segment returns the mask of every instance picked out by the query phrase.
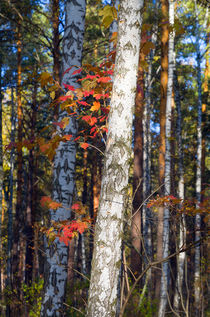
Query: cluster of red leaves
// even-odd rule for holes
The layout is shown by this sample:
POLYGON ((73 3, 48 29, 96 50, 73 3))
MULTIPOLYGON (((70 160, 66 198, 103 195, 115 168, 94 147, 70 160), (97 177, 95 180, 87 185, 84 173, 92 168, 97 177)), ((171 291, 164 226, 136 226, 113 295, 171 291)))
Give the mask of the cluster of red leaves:
POLYGON ((52 200, 49 196, 43 196, 41 199, 40 203, 42 207, 44 207, 50 209, 56 209, 62 206, 62 204, 52 200))
POLYGON ((69 223, 71 224, 66 225, 62 225, 58 233, 59 240, 67 245, 68 245, 69 241, 79 233, 82 234, 88 227, 88 222, 83 221, 79 220, 74 220, 69 223))

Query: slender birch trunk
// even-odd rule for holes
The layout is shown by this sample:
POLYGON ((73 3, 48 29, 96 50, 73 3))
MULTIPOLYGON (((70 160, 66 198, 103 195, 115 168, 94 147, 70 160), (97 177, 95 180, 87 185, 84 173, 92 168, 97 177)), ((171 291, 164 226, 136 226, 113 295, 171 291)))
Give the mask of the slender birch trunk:
MULTIPOLYGON (((202 92, 201 69, 201 56, 199 40, 199 33, 198 10, 196 0, 195 1, 196 27, 196 33, 195 31, 196 40, 195 44, 196 50, 197 74, 198 103, 197 108, 198 113, 197 118, 197 147, 196 168, 196 193, 197 205, 198 209, 201 201, 201 187, 202 155, 202 92)), ((200 259, 200 243, 195 248, 195 262, 194 285, 195 307, 196 316, 199 316, 200 311, 201 307, 201 292, 200 259)), ((195 219, 195 242, 199 241, 201 236, 200 234, 201 224, 201 217, 199 213, 197 213, 195 219)))
MULTIPOLYGON (((71 1, 67 0, 65 8, 66 16, 63 43, 63 54, 62 58, 63 66, 63 72, 62 85, 66 84, 78 88, 80 87, 77 81, 78 75, 71 75, 77 68, 81 66, 82 56, 82 51, 84 31, 85 15, 86 4, 84 0, 71 1)), ((46 250, 47 255, 45 273, 45 290, 41 312, 41 316, 63 316, 63 304, 65 297, 65 289, 67 278, 68 250, 67 246, 56 239, 46 250)), ((70 208, 72 203, 75 185, 74 174, 75 176, 76 145, 74 141, 69 141, 65 143, 61 142, 56 152, 54 161, 53 182, 54 186, 53 193, 53 200, 62 203, 62 207, 55 211, 51 210, 50 215, 51 221, 57 222, 70 219, 71 212, 70 208)), ((65 135, 69 134, 73 135, 73 140, 77 133, 77 125, 75 116, 70 116, 69 123, 64 130, 65 135)), ((68 115, 65 112, 60 110, 59 115, 59 120, 68 115)))
MULTIPOLYGON (((171 135, 171 107, 173 88, 174 59, 174 31, 171 31, 169 35, 168 56, 168 79, 167 90, 166 113, 166 128, 165 137, 166 141, 165 162, 165 194, 168 195, 170 194, 171 186, 170 182, 171 160, 170 137, 171 135)), ((160 293, 159 317, 163 317, 165 315, 165 311, 167 302, 168 290, 169 269, 169 265, 168 261, 162 264, 161 288, 160 293)), ((168 208, 164 208, 163 229, 163 258, 166 258, 169 254, 169 220, 170 214, 168 208)), ((169 22, 173 27, 174 21, 174 0, 169 0, 169 22)))
MULTIPOLYGON (((175 74, 175 100, 177 112, 177 127, 178 149, 178 170, 179 174, 178 189, 178 196, 183 202, 184 198, 184 170, 183 161, 184 159, 182 141, 182 123, 181 104, 177 74, 175 74)), ((186 252, 183 252, 177 255, 177 273, 176 286, 174 298, 174 309, 178 311, 182 298, 182 286, 184 275, 184 267, 186 256, 186 252)), ((179 238, 178 249, 182 248, 186 242, 186 222, 184 213, 180 216, 179 231, 179 238)))
POLYGON ((132 123, 134 108, 135 95, 140 42, 141 10, 143 7, 143 1, 135 0, 122 0, 119 14, 118 37, 117 51, 114 80, 109 118, 109 125, 107 142, 106 146, 104 167, 102 181, 100 203, 95 231, 94 250, 92 264, 90 287, 89 294, 88 307, 86 316, 91 317, 108 317, 115 316, 116 311, 118 278, 121 262, 122 229, 123 219, 123 207, 126 199, 128 182, 129 161, 131 156, 132 123))
MULTIPOLYGON (((160 125, 159 158, 159 186, 161 186, 160 191, 160 195, 164 196, 164 186, 165 156, 165 125, 166 117, 165 119, 166 105, 167 90, 168 76, 168 39, 169 35, 168 20, 168 0, 161 0, 162 23, 161 28, 161 87, 161 91, 160 114, 160 125)), ((163 218, 164 208, 159 206, 158 213, 157 238, 157 260, 161 260, 163 256, 163 218)), ((161 271, 157 271, 156 280, 156 287, 155 292, 156 298, 160 298, 161 271)))

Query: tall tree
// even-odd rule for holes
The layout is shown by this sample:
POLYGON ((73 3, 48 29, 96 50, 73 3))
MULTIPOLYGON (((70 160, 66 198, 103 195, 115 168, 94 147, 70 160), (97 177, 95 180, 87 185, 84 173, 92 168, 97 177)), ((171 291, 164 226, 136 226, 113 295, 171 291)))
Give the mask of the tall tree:
MULTIPOLYGON (((57 222, 70 219, 71 213, 71 207, 75 186, 74 173, 75 175, 76 144, 74 140, 77 133, 77 125, 75 116, 70 116, 69 123, 63 131, 64 135, 73 135, 73 140, 65 143, 61 142, 58 148, 54 159, 53 178, 53 200, 63 205, 55 211, 51 209, 50 214, 51 221, 57 222)), ((73 1, 67 0, 65 7, 65 27, 63 41, 63 54, 62 56, 63 70, 62 86, 72 85, 75 89, 79 87, 77 80, 79 76, 72 73, 81 66, 82 58, 82 50, 83 42, 86 4, 84 0, 73 1)), ((65 289, 67 277, 68 249, 66 245, 57 238, 46 250, 45 287, 45 291, 42 305, 41 316, 63 316, 63 302, 65 298, 65 289)), ((68 114, 60 109, 59 116, 59 122, 68 114)))
MULTIPOLYGON (((199 39, 199 26, 197 1, 195 0, 194 3, 195 3, 196 25, 195 44, 196 52, 197 74, 198 103, 197 108, 197 144, 196 167, 196 193, 197 205, 198 209, 201 201, 201 188, 202 166, 202 91, 201 68, 201 55, 199 39)), ((199 316, 201 307, 201 303, 200 299, 201 295, 201 282, 200 277, 201 279, 200 272, 201 269, 200 264, 200 244, 197 244, 195 248, 195 282, 194 286, 195 306, 196 316, 199 316)), ((201 217, 199 213, 197 213, 195 219, 195 242, 199 241, 201 236, 200 232, 201 228, 201 217)))
MULTIPOLYGON (((161 0, 161 12, 162 16, 161 23, 161 76, 160 83, 161 87, 160 114, 160 122, 159 157, 159 177, 160 195, 164 195, 164 184, 165 162, 165 125, 166 117, 165 119, 166 103, 167 94, 168 74, 168 40, 169 36, 168 17, 168 0, 161 0)), ((157 242, 157 260, 161 260, 163 255, 162 241, 163 237, 163 226, 164 208, 159 206, 158 215, 157 242)), ((159 272, 156 281, 156 297, 159 298, 160 296, 160 288, 161 272, 159 272)))
MULTIPOLYGON (((165 194, 170 196, 171 186, 171 174, 170 176, 171 168, 171 150, 170 146, 171 128, 171 123, 172 101, 173 88, 174 66, 174 61, 175 57, 174 50, 174 30, 172 30, 169 35, 168 54, 168 79, 167 88, 166 111, 165 139, 166 144, 165 153, 165 173, 164 177, 165 181, 165 194)), ((168 292, 169 269, 169 265, 168 261, 163 263, 162 268, 161 284, 160 297, 159 312, 158 316, 161 317, 165 316, 165 311, 167 302, 168 292)), ((163 258, 167 258, 169 254, 169 231, 170 229, 169 224, 170 212, 168 207, 164 208, 163 227, 163 242, 162 240, 163 248, 163 258)), ((169 20, 170 26, 174 27, 174 0, 169 0, 169 20)))
POLYGON ((109 124, 101 189, 100 203, 95 230, 94 248, 92 264, 87 316, 91 317, 114 316, 116 311, 117 295, 117 288, 121 256, 123 212, 126 200, 128 181, 129 162, 131 155, 131 139, 137 71, 138 64, 140 43, 141 13, 143 6, 143 1, 132 0, 122 0, 119 13, 118 36, 117 53, 116 58, 114 79, 109 118, 109 124))

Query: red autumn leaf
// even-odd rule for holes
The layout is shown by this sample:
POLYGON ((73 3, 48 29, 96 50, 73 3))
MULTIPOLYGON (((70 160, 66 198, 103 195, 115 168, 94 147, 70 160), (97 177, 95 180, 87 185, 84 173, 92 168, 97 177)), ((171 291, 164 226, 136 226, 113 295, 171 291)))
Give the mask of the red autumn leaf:
POLYGON ((41 152, 45 152, 46 151, 50 148, 50 144, 42 144, 44 145, 40 145, 40 148, 41 152))
POLYGON ((53 125, 58 126, 62 129, 64 127, 65 123, 61 121, 62 122, 53 122, 53 125))
POLYGON ((70 71, 71 70, 73 66, 69 67, 71 68, 66 69, 64 73, 63 74, 63 75, 70 71))
POLYGON ((73 204, 71 208, 75 210, 81 209, 80 208, 80 204, 76 203, 74 204, 73 204))
POLYGON ((91 135, 96 129, 96 127, 92 127, 94 128, 91 128, 90 133, 91 135))
POLYGON ((91 117, 91 120, 88 122, 90 126, 92 126, 97 122, 97 118, 95 117, 91 117))
POLYGON ((45 207, 47 205, 48 207, 48 204, 53 200, 48 196, 43 196, 40 201, 42 207, 45 207))
POLYGON ((98 94, 94 95, 94 97, 97 101, 98 100, 101 98, 109 98, 109 94, 98 94))
POLYGON ((83 116, 82 119, 83 120, 87 122, 91 119, 91 116, 89 115, 85 116, 83 116))
POLYGON ((58 98, 60 102, 61 101, 66 101, 68 99, 72 99, 72 96, 70 95, 68 96, 61 96, 58 98))
POLYGON ((80 234, 82 234, 85 230, 85 228, 86 230, 88 226, 87 225, 85 222, 82 222, 78 223, 78 229, 77 229, 80 234))
POLYGON ((81 146, 81 148, 86 149, 90 146, 89 145, 88 143, 83 143, 79 146, 81 146))
POLYGON ((75 138, 74 141, 76 141, 80 139, 80 136, 79 136, 75 138))
POLYGON ((90 90, 92 91, 83 91, 84 97, 87 97, 94 94, 94 90, 90 90))
POLYGON ((82 105, 87 106, 89 105, 87 102, 83 101, 77 101, 77 103, 82 105))
POLYGON ((65 88, 71 91, 75 91, 75 88, 73 86, 65 84, 63 84, 64 88, 65 88))
POLYGON ((100 77, 102 78, 98 78, 97 82, 100 83, 101 82, 102 83, 106 83, 112 80, 111 79, 110 77, 100 77))
POLYGON ((64 135, 63 138, 68 141, 74 136, 72 135, 64 135))
POLYGON ((113 75, 113 70, 106 70, 108 71, 103 71, 104 74, 113 75))
POLYGON ((71 74, 74 75, 78 74, 83 70, 81 68, 80 68, 76 70, 71 74))

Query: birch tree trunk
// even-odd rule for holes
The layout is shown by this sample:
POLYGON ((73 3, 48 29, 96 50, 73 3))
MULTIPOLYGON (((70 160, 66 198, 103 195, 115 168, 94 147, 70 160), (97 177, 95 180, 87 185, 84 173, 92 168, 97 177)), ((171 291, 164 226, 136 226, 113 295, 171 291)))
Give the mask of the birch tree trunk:
MULTIPOLYGON (((178 196, 183 202, 184 198, 184 170, 183 161, 184 159, 182 141, 182 124, 181 103, 179 91, 179 87, 177 75, 175 73, 175 100, 177 112, 177 126, 178 148, 178 169, 179 173, 178 190, 178 196)), ((184 274, 184 265, 186 256, 186 252, 182 252, 177 255, 177 273, 176 286, 174 298, 174 307, 177 311, 181 302, 182 296, 182 285, 184 274)), ((179 238, 178 249, 182 248, 186 242, 186 223, 185 216, 183 213, 180 218, 179 231, 179 238)))
MULTIPOLYGON (((64 36, 63 41, 63 54, 62 58, 63 66, 63 74, 62 85, 66 84, 78 88, 77 76, 72 74, 77 68, 81 66, 82 56, 86 3, 85 0, 78 0, 73 1, 67 0, 65 8, 66 15, 64 36)), ((47 255, 45 273, 45 292, 42 305, 41 316, 63 316, 63 303, 65 296, 65 289, 67 277, 68 247, 57 239, 46 250, 47 255)), ((76 149, 76 145, 74 141, 69 141, 65 143, 61 142, 57 149, 54 161, 53 178, 54 189, 53 190, 53 200, 62 203, 62 207, 55 211, 51 210, 50 215, 51 221, 57 222, 70 219, 71 211, 70 209, 72 202, 74 192, 75 182, 74 178, 75 172, 76 149)), ((65 135, 69 134, 73 135, 73 140, 77 133, 77 125, 75 116, 70 116, 69 123, 63 132, 65 135)), ((64 111, 59 111, 59 121, 68 114, 64 111)))
MULTIPOLYGON (((196 192, 197 206, 199 209, 199 204, 201 201, 201 189, 202 155, 202 92, 201 69, 201 56, 199 38, 199 31, 198 10, 196 0, 195 1, 196 27, 196 36, 195 43, 196 51, 197 73, 197 79, 198 99, 197 112, 198 110, 197 121, 197 146, 196 169, 196 192)), ((201 297, 200 264, 200 243, 195 248, 195 263, 194 288, 195 304, 195 308, 196 316, 199 316, 201 305, 201 297)), ((195 218, 195 242, 200 241, 201 217, 198 212, 195 218)))
POLYGON ((122 0, 119 13, 118 40, 114 80, 111 101, 111 108, 109 116, 109 125, 101 190, 100 203, 95 231, 94 250, 93 254, 91 276, 87 314, 88 317, 108 317, 115 316, 117 299, 117 288, 119 272, 121 261, 122 230, 124 205, 126 200, 128 181, 129 161, 131 157, 132 123, 134 107, 138 63, 140 43, 141 11, 143 7, 143 1, 135 0, 122 0))
MULTIPOLYGON (((170 194, 171 186, 170 182, 171 160, 170 137, 171 135, 171 107, 173 87, 174 58, 174 31, 169 32, 168 58, 168 79, 167 90, 166 113, 166 128, 165 137, 166 141, 165 162, 165 194, 168 195, 170 194)), ((163 317, 165 315, 165 311, 167 302, 168 290, 169 268, 169 263, 167 261, 162 264, 161 288, 160 292, 159 317, 163 317)), ((163 227, 163 258, 167 258, 169 251, 169 220, 170 214, 168 208, 164 208, 163 227)), ((172 27, 174 24, 174 0, 169 0, 169 22, 172 27)))
MULTIPOLYGON (((159 193, 163 196, 164 194, 164 182, 165 160, 165 123, 166 117, 165 119, 166 105, 167 90, 168 76, 168 38, 169 34, 168 21, 168 0, 161 0, 162 25, 161 26, 162 30, 161 31, 161 90, 160 113, 160 130, 159 153, 159 186, 161 186, 159 193)), ((157 237, 157 260, 161 260, 163 256, 162 242, 163 236, 163 217, 164 209, 161 205, 158 210, 158 214, 157 237)), ((155 292, 156 298, 160 298, 160 291, 161 271, 159 270, 156 277, 156 287, 155 292)))

